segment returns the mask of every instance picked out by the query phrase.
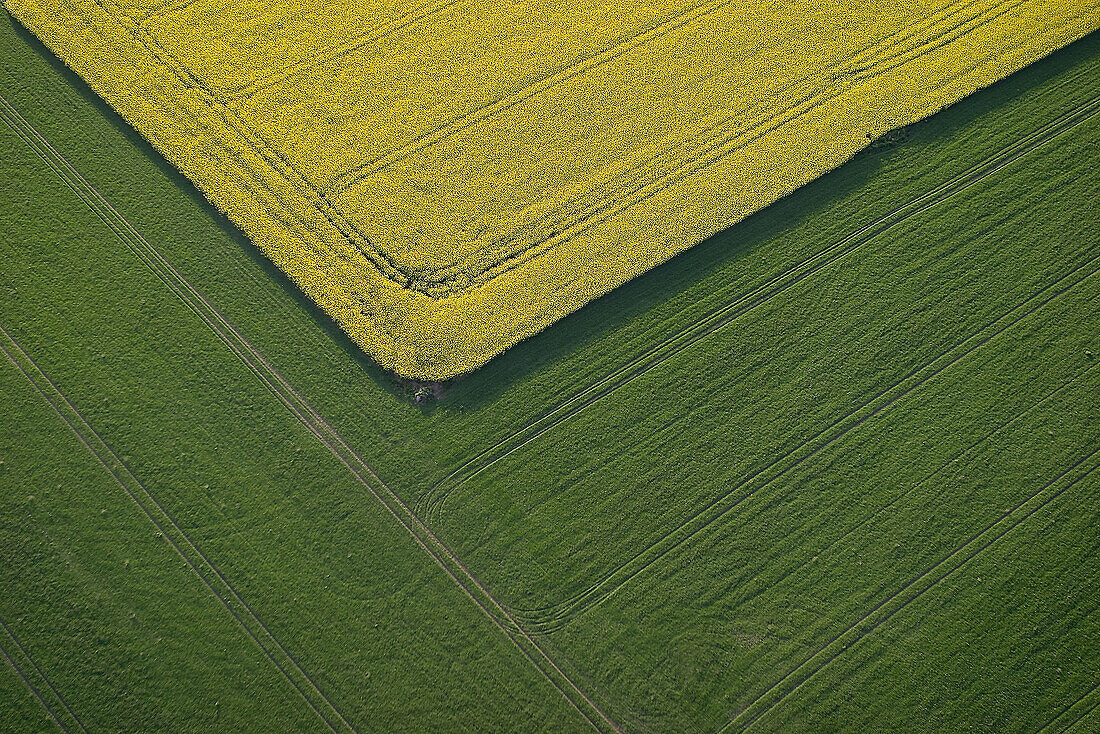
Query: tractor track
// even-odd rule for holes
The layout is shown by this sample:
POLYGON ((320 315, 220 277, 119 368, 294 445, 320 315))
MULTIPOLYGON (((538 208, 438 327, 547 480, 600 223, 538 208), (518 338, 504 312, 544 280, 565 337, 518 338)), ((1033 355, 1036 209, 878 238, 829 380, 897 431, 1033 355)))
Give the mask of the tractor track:
POLYGON ((78 170, 5 99, 0 95, 0 116, 108 226, 127 246, 176 296, 205 323, 264 385, 350 472, 359 482, 397 521, 414 540, 452 580, 593 727, 601 731, 621 731, 620 727, 578 686, 536 640, 522 628, 509 612, 415 513, 388 487, 343 438, 231 323, 96 189, 80 174, 78 170))
POLYGON ((1081 706, 1084 710, 1065 725, 1061 731, 1066 732, 1072 729, 1076 724, 1094 711, 1100 704, 1100 683, 1096 683, 1092 688, 1085 691, 1082 695, 1066 706, 1035 734, 1042 734, 1048 731, 1061 719, 1071 712, 1074 708, 1081 706), (1096 698, 1095 702, 1091 701, 1092 698, 1096 698))
POLYGON ((0 654, 59 728, 66 733, 75 730, 87 733, 87 728, 52 684, 5 622, 0 618, 0 629, 9 642, 13 644, 17 653, 10 653, 0 638, 0 654), (32 682, 32 678, 37 678, 61 705, 65 713, 59 713, 46 699, 46 695, 32 682), (21 657, 30 667, 33 673, 29 673, 16 662, 16 657, 21 657), (72 719, 71 723, 75 723, 75 727, 67 726, 63 719, 72 719))
MULTIPOLYGON (((814 555, 822 555, 832 550, 876 519, 889 512, 898 503, 942 473, 946 469, 972 454, 991 440, 1047 402, 1073 385, 1080 379, 1087 376, 1100 366, 1098 362, 1080 372, 1010 419, 1006 421, 951 457, 934 470, 893 498, 885 505, 876 510, 873 515, 859 523, 818 551, 814 555)), ((769 582, 769 586, 775 587, 783 583, 790 577, 800 572, 812 563, 812 557, 807 557, 796 567, 791 567, 774 581, 769 582)), ((763 589, 759 587, 742 597, 742 603, 749 602, 761 594, 763 589)))
POLYGON ((552 408, 542 415, 463 462, 417 499, 414 509, 432 525, 438 527, 446 501, 458 489, 475 476, 577 414, 762 305, 799 283, 858 250, 878 236, 971 187, 1060 135, 1082 124, 1100 112, 1100 95, 1096 95, 941 184, 860 228, 731 302, 724 305, 653 346, 611 373, 552 408))
POLYGON ((970 537, 935 564, 922 572, 864 614, 753 700, 719 730, 719 734, 737 729, 744 732, 847 650, 983 552, 1033 515, 1095 472, 1098 467, 1095 457, 1100 453, 1100 449, 1095 449, 1018 503, 1001 517, 970 537), (1089 466, 1069 480, 1062 482, 1077 470, 1091 461, 1089 466), (946 567, 938 576, 937 572, 946 567))
POLYGON ((582 591, 557 604, 529 610, 514 610, 517 617, 532 630, 545 634, 556 631, 610 596, 675 550, 685 544, 759 492, 891 407, 900 400, 935 377, 975 352, 1052 301, 1097 273, 1095 266, 1080 278, 1079 273, 1100 262, 1100 254, 1096 254, 962 341, 934 358, 768 465, 751 473, 668 532, 652 542, 625 562, 582 591))
POLYGON ((227 610, 234 619, 331 731, 356 731, 345 719, 277 638, 239 595, 219 569, 190 538, 163 506, 136 477, 84 417, 3 326, 0 326, 0 350, 31 384, 136 505, 171 547, 227 610))

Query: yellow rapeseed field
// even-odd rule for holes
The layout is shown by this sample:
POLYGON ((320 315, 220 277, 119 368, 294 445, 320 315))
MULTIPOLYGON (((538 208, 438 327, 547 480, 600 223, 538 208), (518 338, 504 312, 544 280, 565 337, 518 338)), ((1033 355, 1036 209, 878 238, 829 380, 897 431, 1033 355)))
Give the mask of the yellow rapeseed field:
POLYGON ((264 252, 383 366, 410 377, 441 379, 467 371, 616 286, 830 170, 891 128, 914 122, 1099 27, 1100 7, 1095 0, 791 0, 602 0, 503 2, 481 0, 5 0, 8 7, 228 214, 264 252))

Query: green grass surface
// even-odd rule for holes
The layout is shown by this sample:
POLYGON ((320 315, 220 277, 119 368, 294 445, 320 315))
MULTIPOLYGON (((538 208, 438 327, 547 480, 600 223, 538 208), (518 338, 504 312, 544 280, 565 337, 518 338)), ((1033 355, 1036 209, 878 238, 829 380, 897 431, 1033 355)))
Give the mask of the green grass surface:
POLYGON ((38 696, 39 687, 42 683, 41 678, 32 678, 29 673, 25 679, 8 660, 10 647, 10 658, 15 665, 26 665, 25 660, 10 636, 6 635, 2 646, 0 644, 0 663, 4 663, 0 671, 0 700, 4 700, 3 719, 2 723, 4 731, 32 733, 33 732, 55 732, 58 726, 50 713, 44 706, 45 696, 51 696, 48 688, 43 692, 41 701, 38 696))
POLYGON ((99 465, 28 380, 6 361, 0 380, 9 417, 2 448, 5 493, 3 497, 4 599, 0 613, 12 637, 0 638, 17 664, 63 724, 79 730, 73 715, 90 730, 105 730, 124 720, 135 729, 246 730, 267 715, 294 728, 310 725, 312 714, 219 604, 193 576, 104 467, 99 465))
MULTIPOLYGON (((1092 730, 1100 672, 1096 547, 1100 394, 1100 219, 1095 208, 1100 38, 1091 37, 915 126, 754 217, 603 298, 455 384, 426 409, 411 404, 407 387, 375 368, 167 164, 20 27, 0 21, 0 95, 81 177, 71 188, 10 125, 0 124, 0 323, 18 346, 2 341, 36 384, 0 354, 1 617, 41 669, 56 691, 43 697, 56 710, 63 699, 90 730, 208 729, 264 726, 323 729, 336 710, 357 730, 571 730, 587 726, 557 685, 601 728, 610 728, 591 704, 627 731, 854 730, 1092 730), (115 479, 63 420, 66 414, 106 461, 115 479), (490 596, 480 593, 445 551, 452 551, 490 596), (397 499, 428 521, 419 527, 397 499)), ((43 725, 44 709, 8 667, 0 730, 43 725)))

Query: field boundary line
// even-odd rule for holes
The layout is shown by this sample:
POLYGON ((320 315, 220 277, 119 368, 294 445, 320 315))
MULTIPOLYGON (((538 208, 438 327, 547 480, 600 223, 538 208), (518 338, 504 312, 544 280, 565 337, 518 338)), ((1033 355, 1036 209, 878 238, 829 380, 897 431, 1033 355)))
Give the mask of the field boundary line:
POLYGON ((24 647, 2 618, 0 618, 0 629, 4 634, 0 641, 0 653, 9 665, 59 728, 64 732, 72 731, 63 721, 64 715, 60 715, 46 699, 46 695, 30 679, 35 677, 53 696, 72 720, 78 730, 87 733, 86 727, 24 647), (30 674, 16 662, 16 657, 20 657, 34 671, 30 674), (3 643, 3 638, 7 638, 17 652, 12 654, 3 643))
POLYGON ((543 434, 643 375, 799 283, 858 250, 878 236, 962 192, 1060 135, 1094 117, 1100 110, 1100 95, 1096 95, 958 174, 827 246, 808 258, 790 267, 742 295, 691 323, 518 429, 461 463, 416 500, 415 509, 430 522, 437 524, 449 495, 475 476, 510 454, 519 450, 543 434))
POLYGON ((264 623, 241 597, 223 574, 177 523, 173 517, 109 446, 61 391, 4 327, 0 324, 0 350, 29 382, 141 511, 168 544, 224 607, 331 731, 341 732, 334 720, 346 731, 356 731, 264 623))
POLYGON ((350 472, 359 482, 397 521, 429 556, 522 653, 551 685, 598 731, 621 731, 620 727, 577 685, 537 640, 532 637, 461 561, 321 416, 312 406, 236 328, 96 189, 36 130, 0 95, 0 115, 54 171, 115 233, 135 256, 153 272, 236 356, 261 382, 350 472))
POLYGON ((842 654, 996 542, 1094 472, 1099 465, 1095 461, 1062 486, 1052 489, 1100 453, 1100 447, 1080 458, 1069 467, 1018 503, 1001 517, 974 534, 948 554, 881 601, 752 701, 739 713, 718 730, 720 734, 740 725, 740 732, 748 729, 842 654), (935 576, 936 572, 948 565, 947 571, 935 576))
POLYGON ((1098 252, 972 334, 921 366, 766 466, 753 471, 663 535, 652 541, 626 561, 585 589, 555 605, 533 610, 516 610, 517 617, 539 631, 547 634, 556 631, 606 599, 646 570, 711 526, 759 492, 882 413, 915 390, 967 357, 1036 312, 1045 305, 1096 274, 1096 268, 1073 281, 1081 271, 1100 261, 1098 252))

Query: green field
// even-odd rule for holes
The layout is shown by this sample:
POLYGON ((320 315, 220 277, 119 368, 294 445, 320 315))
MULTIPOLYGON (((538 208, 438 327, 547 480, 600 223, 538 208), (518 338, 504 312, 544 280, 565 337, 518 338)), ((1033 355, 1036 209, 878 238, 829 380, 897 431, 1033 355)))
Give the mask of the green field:
POLYGON ((175 171, 20 26, 0 17, 0 358, 0 731, 312 730, 355 731, 1096 731, 1100 725, 1100 170, 1100 37, 1095 34, 925 121, 882 139, 850 163, 583 309, 416 406, 410 385, 378 369, 175 171))

